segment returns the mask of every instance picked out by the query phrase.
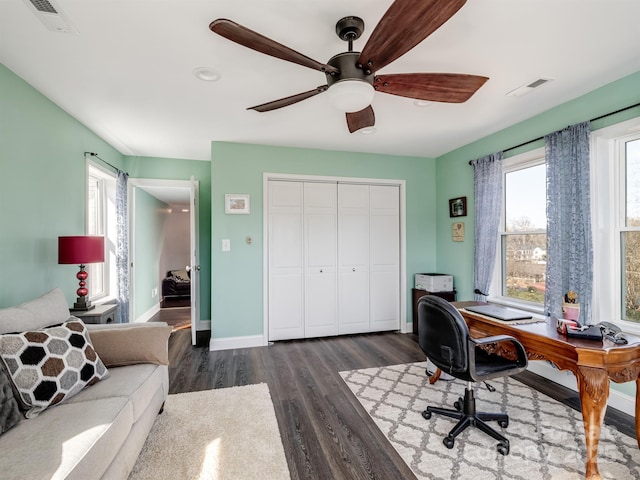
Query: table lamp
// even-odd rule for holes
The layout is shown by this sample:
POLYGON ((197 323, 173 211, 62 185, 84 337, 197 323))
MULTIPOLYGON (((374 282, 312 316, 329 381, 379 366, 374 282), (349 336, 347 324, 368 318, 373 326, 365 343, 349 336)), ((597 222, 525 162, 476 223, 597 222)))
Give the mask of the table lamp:
POLYGON ((99 263, 104 262, 104 236, 63 236, 58 238, 58 264, 79 264, 80 270, 75 277, 79 280, 79 287, 76 292, 78 296, 72 310, 85 311, 94 308, 88 298, 89 291, 86 287, 86 281, 89 275, 85 270, 85 265, 89 263, 99 263))

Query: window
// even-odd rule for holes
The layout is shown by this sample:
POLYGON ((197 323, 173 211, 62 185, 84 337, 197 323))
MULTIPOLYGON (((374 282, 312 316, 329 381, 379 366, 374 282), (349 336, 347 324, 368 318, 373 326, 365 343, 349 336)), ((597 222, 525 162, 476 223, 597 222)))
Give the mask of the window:
POLYGON ((620 271, 622 288, 621 289, 621 316, 624 321, 640 322, 640 134, 631 137, 618 140, 619 152, 618 160, 621 174, 619 178, 623 201, 618 216, 620 220, 620 271))
POLYGON ((116 290, 115 279, 115 244, 114 240, 116 235, 115 222, 115 176, 89 163, 87 171, 87 213, 86 234, 91 235, 105 235, 105 263, 87 264, 89 297, 91 301, 111 296, 116 290))
POLYGON ((524 302, 542 305, 544 302, 546 260, 546 167, 543 148, 503 160, 503 207, 495 270, 491 296, 506 301, 524 302))

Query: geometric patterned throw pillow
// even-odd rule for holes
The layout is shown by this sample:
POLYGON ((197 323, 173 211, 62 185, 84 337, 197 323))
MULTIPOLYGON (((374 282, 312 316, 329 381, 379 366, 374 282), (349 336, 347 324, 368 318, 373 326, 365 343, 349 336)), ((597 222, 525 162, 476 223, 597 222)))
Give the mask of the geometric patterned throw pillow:
POLYGON ((59 403, 69 398, 108 375, 108 371, 93 348, 85 324, 80 320, 75 318, 68 322, 36 331, 0 335, 0 355, 19 394, 18 399, 24 409, 26 418, 33 418, 48 407, 59 403))

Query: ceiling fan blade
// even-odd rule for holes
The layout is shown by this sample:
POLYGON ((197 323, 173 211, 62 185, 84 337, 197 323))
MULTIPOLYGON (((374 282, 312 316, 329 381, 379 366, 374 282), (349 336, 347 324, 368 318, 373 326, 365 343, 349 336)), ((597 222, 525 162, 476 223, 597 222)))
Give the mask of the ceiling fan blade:
POLYGON ((329 88, 325 85, 311 90, 287 97, 259 105, 247 108, 247 110, 254 110, 260 112, 265 112, 270 111, 291 105, 314 96, 327 90, 329 88))
POLYGON ((462 74, 442 73, 412 73, 408 74, 393 74, 376 76, 374 82, 374 88, 379 92, 421 100, 451 103, 461 103, 466 101, 487 81, 489 77, 462 74))
POLYGON ((375 122, 375 115, 373 110, 371 106, 369 106, 364 109, 360 111, 356 112, 346 113, 346 118, 349 131, 353 133, 363 128, 374 126, 375 122))
POLYGON ((243 26, 228 19, 215 19, 209 26, 211 31, 227 39, 244 46, 262 53, 313 69, 325 72, 339 72, 337 68, 319 62, 243 26))
POLYGON ((467 0, 395 0, 376 26, 360 55, 357 63, 363 65, 365 70, 377 71, 406 53, 435 31, 458 11, 465 4, 467 0))

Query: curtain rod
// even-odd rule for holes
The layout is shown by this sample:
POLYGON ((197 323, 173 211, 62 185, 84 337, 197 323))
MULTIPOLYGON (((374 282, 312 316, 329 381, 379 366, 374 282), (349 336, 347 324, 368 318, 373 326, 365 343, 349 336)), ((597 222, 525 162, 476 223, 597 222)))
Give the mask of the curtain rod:
MULTIPOLYGON (((612 112, 607 113, 591 119, 588 121, 592 122, 614 115, 636 107, 640 106, 640 103, 636 103, 636 104, 625 107, 612 112)), ((503 150, 503 153, 517 149, 521 147, 544 139, 546 136, 541 136, 534 139, 530 140, 509 148, 503 150)), ((473 161, 469 161, 469 165, 471 165, 473 161)))
MULTIPOLYGON (((121 170, 105 160, 99 157, 97 153, 93 152, 84 152, 85 158, 88 156, 96 158, 112 168, 117 171, 121 171, 121 170)), ((128 177, 128 172, 124 172, 128 177)))

